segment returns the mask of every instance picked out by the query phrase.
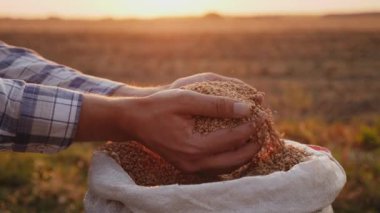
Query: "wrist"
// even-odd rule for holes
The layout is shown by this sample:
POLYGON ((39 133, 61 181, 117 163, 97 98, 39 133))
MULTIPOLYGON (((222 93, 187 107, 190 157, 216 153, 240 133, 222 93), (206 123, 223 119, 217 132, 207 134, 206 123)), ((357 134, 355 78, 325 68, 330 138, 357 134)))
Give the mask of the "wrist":
POLYGON ((137 140, 141 139, 141 135, 138 134, 144 127, 144 120, 146 120, 143 116, 149 116, 146 111, 144 106, 148 103, 146 97, 130 97, 126 98, 117 98, 117 102, 115 105, 114 109, 116 113, 116 117, 114 119, 116 126, 115 128, 119 130, 117 135, 115 133, 116 138, 112 139, 118 141, 125 141, 126 139, 131 140, 137 140))
POLYGON ((113 140, 117 138, 121 135, 117 120, 120 116, 120 107, 118 103, 121 102, 116 98, 114 98, 96 95, 88 94, 83 94, 83 101, 81 109, 80 114, 75 140, 82 141, 98 141, 113 140))

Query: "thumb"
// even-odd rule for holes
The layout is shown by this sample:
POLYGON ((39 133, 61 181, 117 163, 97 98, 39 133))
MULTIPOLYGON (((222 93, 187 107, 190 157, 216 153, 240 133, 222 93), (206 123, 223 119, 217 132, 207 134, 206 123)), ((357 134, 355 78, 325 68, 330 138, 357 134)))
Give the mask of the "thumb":
POLYGON ((240 101, 225 97, 211 95, 207 95, 199 93, 193 91, 189 91, 182 94, 186 97, 182 97, 182 100, 184 100, 184 106, 183 113, 188 113, 194 115, 198 115, 210 117, 229 118, 239 118, 249 116, 251 111, 250 109, 251 105, 240 101))

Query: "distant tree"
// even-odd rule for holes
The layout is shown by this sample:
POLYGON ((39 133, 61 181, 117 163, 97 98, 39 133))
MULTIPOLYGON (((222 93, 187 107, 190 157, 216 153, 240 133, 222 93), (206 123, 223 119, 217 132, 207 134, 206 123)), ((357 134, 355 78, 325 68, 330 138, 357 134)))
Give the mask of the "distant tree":
POLYGON ((206 14, 203 16, 203 18, 208 19, 219 19, 223 18, 223 16, 215 12, 211 12, 206 14))
POLYGON ((47 19, 47 20, 52 21, 60 21, 63 19, 58 16, 49 16, 47 19))

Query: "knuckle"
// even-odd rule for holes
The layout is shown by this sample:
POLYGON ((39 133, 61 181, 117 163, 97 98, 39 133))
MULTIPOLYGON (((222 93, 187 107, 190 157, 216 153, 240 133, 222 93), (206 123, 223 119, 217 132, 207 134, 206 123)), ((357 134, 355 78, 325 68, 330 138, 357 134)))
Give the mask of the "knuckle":
POLYGON ((227 111, 227 104, 226 100, 222 98, 218 98, 215 102, 215 107, 216 113, 220 115, 224 115, 227 111))

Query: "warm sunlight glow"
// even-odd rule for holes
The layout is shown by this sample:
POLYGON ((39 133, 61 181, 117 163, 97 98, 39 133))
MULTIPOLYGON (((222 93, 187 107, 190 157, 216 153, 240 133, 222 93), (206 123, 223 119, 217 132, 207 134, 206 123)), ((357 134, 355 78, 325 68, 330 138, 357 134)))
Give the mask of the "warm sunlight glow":
POLYGON ((166 16, 194 16, 201 15, 208 12, 217 12, 229 15, 252 15, 275 14, 324 14, 328 13, 380 11, 380 0, 320 0, 316 1, 304 0, 206 0, 126 0, 69 0, 65 1, 59 0, 5 0, 0 3, 0 17, 41 17, 58 16, 66 18, 84 17, 91 18, 107 17, 120 18, 132 17, 145 18, 150 18, 166 16))
MULTIPOLYGON (((177 1, 169 0, 140 0, 133 3, 126 1, 119 1, 124 7, 115 7, 114 5, 108 4, 114 14, 120 15, 124 14, 128 14, 132 16, 149 18, 150 17, 175 16, 184 16, 199 15, 212 9, 213 5, 217 5, 216 1, 212 1, 192 0, 193 1, 185 0, 175 0, 177 1)), ((223 2, 218 3, 223 5, 223 2)))

